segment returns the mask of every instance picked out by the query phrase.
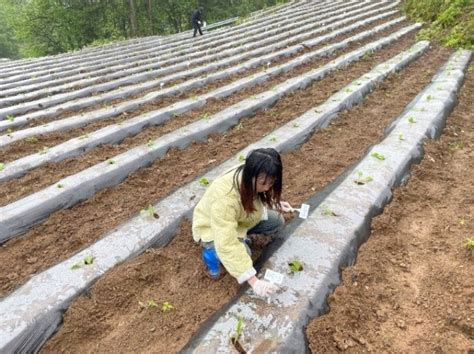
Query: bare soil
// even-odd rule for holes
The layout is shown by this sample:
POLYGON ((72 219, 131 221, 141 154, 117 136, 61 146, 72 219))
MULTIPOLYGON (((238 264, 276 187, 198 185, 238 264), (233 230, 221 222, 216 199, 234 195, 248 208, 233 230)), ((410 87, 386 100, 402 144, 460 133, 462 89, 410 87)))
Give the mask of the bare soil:
POLYGON ((351 353, 371 352, 420 353, 474 353, 474 251, 468 251, 464 245, 466 238, 473 238, 474 222, 474 116, 473 112, 474 82, 473 64, 461 93, 459 104, 449 119, 440 140, 425 143, 425 158, 420 164, 413 167, 408 185, 395 189, 393 200, 374 221, 370 238, 360 249, 355 266, 346 268, 342 273, 342 283, 329 299, 330 310, 328 314, 313 320, 309 325, 306 332, 312 353, 330 353, 343 351, 351 353))
MULTIPOLYGON (((42 352, 64 352, 73 348, 78 351, 127 352, 131 351, 150 352, 178 352, 187 342, 192 335, 207 318, 235 296, 238 289, 235 281, 226 274, 221 280, 213 282, 204 277, 200 257, 200 247, 192 241, 190 223, 185 222, 172 242, 163 249, 150 251, 110 271, 96 283, 86 295, 77 299, 67 311, 64 317, 64 323, 57 334, 45 345, 42 352), (138 302, 146 303, 150 298, 160 305, 157 309, 143 308, 138 302), (166 301, 171 302, 175 309, 165 313, 161 312, 161 304, 166 301)), ((296 204, 306 200, 333 180, 364 154, 369 146, 379 141, 383 136, 383 128, 402 112, 404 108, 429 81, 434 73, 448 57, 449 50, 435 48, 400 73, 392 76, 366 99, 362 105, 342 113, 327 129, 316 131, 311 138, 296 151, 283 155, 284 167, 284 199, 296 204)), ((291 105, 277 107, 282 114, 288 114, 299 106, 295 96, 291 105)), ((209 158, 204 153, 200 159, 209 158)))
MULTIPOLYGON (((0 247, 0 297, 26 281, 29 276, 65 259, 98 239, 106 232, 116 227, 136 214, 143 207, 164 197, 182 185, 205 173, 210 168, 226 160, 243 148, 289 120, 297 117, 327 99, 330 95, 370 70, 375 64, 385 61, 412 45, 416 39, 412 36, 403 39, 368 58, 331 75, 320 82, 280 100, 274 107, 242 121, 243 129, 235 128, 223 134, 217 134, 210 136, 207 142, 196 142, 183 150, 173 149, 149 167, 142 169, 131 175, 119 185, 102 190, 89 199, 67 210, 62 210, 52 214, 45 222, 29 230, 24 236, 11 240, 0 247)), ((410 83, 406 85, 401 93, 391 96, 401 101, 403 97, 408 96, 406 103, 424 86, 434 72, 446 58, 447 50, 431 50, 402 73, 408 72, 410 83), (417 68, 414 72, 411 67, 417 68)), ((341 143, 338 154, 333 154, 333 150, 324 151, 321 156, 331 155, 328 159, 342 165, 350 156, 346 149, 349 144, 341 143)), ((361 136, 367 133, 365 127, 360 128, 360 134, 352 133, 343 126, 336 133, 349 137, 351 144, 364 142, 361 136)), ((381 112, 380 117, 372 118, 378 124, 385 124, 398 114, 389 115, 381 112)), ((68 170, 70 166, 66 164, 63 170, 57 170, 58 175, 68 170)), ((326 167, 322 164, 321 176, 327 176, 326 167)), ((391 94, 382 89, 384 101, 391 94)), ((366 121, 368 115, 364 114, 363 119, 357 122, 366 121)), ((29 185, 21 185, 17 188, 29 188, 29 185)), ((38 182, 30 180, 31 185, 38 182)), ((312 166, 304 163, 301 166, 312 166)), ((356 154, 354 159, 361 155, 356 154)))

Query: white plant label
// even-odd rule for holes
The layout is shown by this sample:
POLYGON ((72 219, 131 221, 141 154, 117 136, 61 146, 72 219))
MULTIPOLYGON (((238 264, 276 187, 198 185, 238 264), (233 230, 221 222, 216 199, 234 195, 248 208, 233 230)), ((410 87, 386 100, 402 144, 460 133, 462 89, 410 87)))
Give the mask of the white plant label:
POLYGON ((280 285, 283 283, 284 275, 281 273, 268 269, 267 269, 265 273, 264 279, 274 284, 276 284, 280 285))
POLYGON ((308 204, 302 204, 300 210, 299 217, 303 219, 307 219, 308 218, 310 205, 308 204))

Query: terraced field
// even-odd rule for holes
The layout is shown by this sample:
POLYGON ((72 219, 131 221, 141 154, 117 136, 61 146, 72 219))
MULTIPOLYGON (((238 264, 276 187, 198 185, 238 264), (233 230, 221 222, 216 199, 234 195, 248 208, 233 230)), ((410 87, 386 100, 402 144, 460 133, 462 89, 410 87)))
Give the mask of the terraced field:
POLYGON ((167 37, 149 37, 83 51, 38 59, 0 62, 0 274, 0 351, 75 351, 226 352, 235 350, 228 338, 240 316, 246 324, 240 344, 245 351, 306 351, 304 328, 310 319, 327 310, 326 299, 340 281, 340 268, 353 263, 360 245, 368 238, 371 221, 391 199, 392 189, 407 181, 410 166, 423 157, 423 141, 437 137, 456 103, 471 59, 470 51, 451 51, 415 38, 422 24, 410 23, 399 11, 399 1, 296 1, 254 14, 242 24, 218 27, 199 38, 190 38, 189 32, 167 37), (304 272, 286 276, 283 287, 270 303, 263 301, 228 275, 216 282, 206 278, 200 258, 200 246, 192 241, 189 216, 205 190, 201 177, 210 181, 245 158, 247 152, 258 147, 275 147, 284 159, 284 198, 293 204, 308 203, 312 207, 308 220, 290 218, 280 239, 266 247, 264 240, 255 245, 261 275, 267 268, 287 274, 287 262, 297 257, 304 265, 304 272), (174 305, 172 311, 159 311, 165 301, 174 305), (153 213, 142 211, 153 204, 153 213))

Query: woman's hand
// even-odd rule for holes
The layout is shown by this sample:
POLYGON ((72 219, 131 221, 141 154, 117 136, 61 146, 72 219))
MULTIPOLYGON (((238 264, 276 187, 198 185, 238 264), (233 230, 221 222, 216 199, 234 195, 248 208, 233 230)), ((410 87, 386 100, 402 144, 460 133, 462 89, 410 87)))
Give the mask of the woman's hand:
POLYGON ((293 212, 293 209, 291 205, 290 204, 290 203, 283 201, 280 202, 281 210, 284 212, 293 212))
POLYGON ((252 288, 255 293, 259 296, 264 297, 270 296, 275 293, 278 289, 279 288, 275 285, 267 281, 258 279, 254 276, 248 280, 248 282, 252 288))

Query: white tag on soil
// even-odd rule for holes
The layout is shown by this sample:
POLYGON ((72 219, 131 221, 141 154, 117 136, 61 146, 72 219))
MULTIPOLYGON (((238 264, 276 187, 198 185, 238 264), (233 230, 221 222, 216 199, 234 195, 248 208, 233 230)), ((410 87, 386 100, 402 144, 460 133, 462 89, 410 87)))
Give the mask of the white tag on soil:
POLYGON ((300 209, 299 216, 299 217, 303 219, 307 219, 308 218, 310 205, 308 204, 302 204, 300 209))
POLYGON ((280 273, 267 269, 265 273, 264 279, 274 284, 280 285, 283 283, 284 275, 280 273))

